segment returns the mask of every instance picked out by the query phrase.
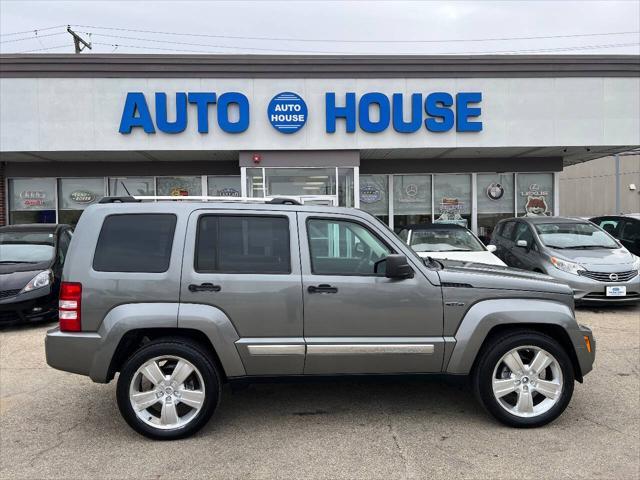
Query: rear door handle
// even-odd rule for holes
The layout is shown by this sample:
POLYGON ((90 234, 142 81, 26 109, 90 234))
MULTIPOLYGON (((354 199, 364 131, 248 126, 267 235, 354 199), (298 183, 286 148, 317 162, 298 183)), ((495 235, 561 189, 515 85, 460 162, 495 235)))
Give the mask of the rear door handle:
POLYGON ((309 286, 307 290, 308 290, 309 293, 336 293, 338 292, 338 288, 327 284, 320 284, 322 285, 314 286, 309 286))
POLYGON ((189 291, 193 292, 210 291, 214 292, 218 292, 221 290, 221 286, 212 284, 213 283, 203 283, 199 285, 194 284, 190 284, 188 287, 189 291))

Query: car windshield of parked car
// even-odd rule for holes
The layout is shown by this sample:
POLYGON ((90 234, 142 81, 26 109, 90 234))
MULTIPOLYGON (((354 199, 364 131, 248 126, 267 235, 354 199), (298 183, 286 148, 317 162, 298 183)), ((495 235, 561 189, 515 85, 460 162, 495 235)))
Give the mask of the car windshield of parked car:
POLYGON ((412 232, 410 245, 416 252, 472 252, 485 251, 485 247, 481 243, 470 231, 463 229, 444 229, 415 230, 412 232))
POLYGON ((544 223, 535 225, 536 230, 543 244, 550 248, 567 249, 596 249, 601 248, 612 249, 619 248, 618 243, 606 233, 591 223, 544 223))
POLYGON ((53 233, 47 232, 14 232, 0 232, 0 264, 21 263, 38 263, 50 261, 54 255, 54 237, 53 233))

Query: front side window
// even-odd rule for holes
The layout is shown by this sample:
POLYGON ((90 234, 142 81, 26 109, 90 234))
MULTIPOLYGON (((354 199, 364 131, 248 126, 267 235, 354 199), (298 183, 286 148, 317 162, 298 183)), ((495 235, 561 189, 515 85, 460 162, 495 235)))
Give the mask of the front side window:
POLYGON ((204 215, 199 219, 198 226, 195 265, 195 271, 203 273, 287 274, 291 272, 291 261, 289 235, 289 219, 282 217, 215 215, 204 215))
POLYGON ((612 249, 618 248, 618 244, 611 237, 591 223, 544 223, 535 225, 536 230, 543 244, 551 248, 566 249, 597 249, 601 248, 612 249))
POLYGON ((509 222, 504 223, 500 233, 500 236, 511 241, 515 226, 515 222, 511 221, 509 222))
POLYGON ((54 234, 50 232, 24 231, 6 231, 0 233, 0 264, 31 263, 40 263, 52 260, 54 253, 54 234))
POLYGON ((366 228, 355 222, 327 219, 310 219, 307 223, 307 229, 311 260, 312 273, 319 275, 375 275, 375 263, 389 255, 392 251, 381 240, 366 228))
POLYGON ((116 214, 105 218, 98 240, 93 262, 93 269, 97 271, 112 272, 136 272, 155 273, 166 272, 169 267, 172 246, 176 222, 176 216, 172 214, 116 214))
POLYGON ((465 229, 441 228, 443 229, 414 230, 411 237, 411 247, 418 252, 476 252, 485 250, 483 246, 471 232, 465 229))
POLYGON ((514 241, 517 242, 523 240, 527 242, 527 245, 531 246, 534 239, 531 230, 527 224, 523 223, 518 223, 515 230, 515 236, 514 241))

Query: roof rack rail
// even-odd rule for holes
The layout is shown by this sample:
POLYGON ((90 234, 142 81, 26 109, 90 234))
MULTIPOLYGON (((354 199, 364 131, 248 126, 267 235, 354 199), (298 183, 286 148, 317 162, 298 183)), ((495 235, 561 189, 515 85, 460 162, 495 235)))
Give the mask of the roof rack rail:
POLYGON ((125 203, 140 202, 142 201, 132 196, 126 196, 120 197, 112 196, 108 196, 100 199, 98 203, 100 204, 119 203, 125 203))
POLYGON ((248 197, 216 196, 124 196, 122 197, 103 197, 98 203, 104 204, 115 203, 124 203, 148 201, 176 201, 180 200, 210 202, 235 202, 258 203, 262 203, 278 205, 303 205, 297 199, 288 197, 268 197, 264 198, 248 197))

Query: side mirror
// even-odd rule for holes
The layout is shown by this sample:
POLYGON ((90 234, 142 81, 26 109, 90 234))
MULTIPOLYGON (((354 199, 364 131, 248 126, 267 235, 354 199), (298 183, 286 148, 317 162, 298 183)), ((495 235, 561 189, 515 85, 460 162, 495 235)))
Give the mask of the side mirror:
POLYGON ((526 240, 519 240, 516 242, 516 246, 528 249, 529 247, 529 246, 526 240))
POLYGON ((487 245, 487 250, 491 253, 493 253, 497 251, 497 246, 492 244, 488 244, 490 245, 487 245))
POLYGON ((402 279, 411 278, 414 276, 414 272, 412 268, 409 264, 405 255, 397 254, 391 254, 384 259, 386 264, 385 267, 385 276, 388 278, 402 279))

